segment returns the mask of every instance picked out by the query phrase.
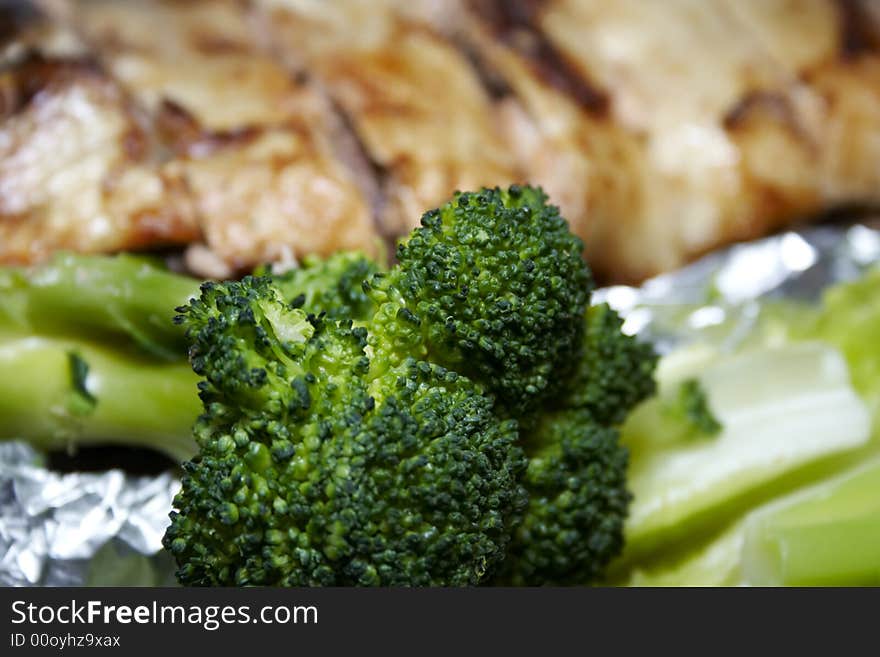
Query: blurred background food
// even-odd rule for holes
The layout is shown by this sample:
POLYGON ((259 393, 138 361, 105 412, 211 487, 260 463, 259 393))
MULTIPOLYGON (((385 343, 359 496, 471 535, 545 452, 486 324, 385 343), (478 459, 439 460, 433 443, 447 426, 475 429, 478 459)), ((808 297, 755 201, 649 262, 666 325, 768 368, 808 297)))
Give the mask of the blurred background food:
POLYGON ((587 259, 603 281, 634 281, 679 266, 714 247, 760 236, 843 207, 865 207, 880 202, 880 4, 872 0, 672 0, 663 2, 579 0, 512 1, 218 0, 163 2, 152 0, 4 0, 0 25, 0 264, 35 263, 60 249, 89 252, 185 247, 185 264, 195 274, 222 278, 261 263, 355 248, 378 255, 456 189, 526 181, 543 185, 586 244, 587 259))

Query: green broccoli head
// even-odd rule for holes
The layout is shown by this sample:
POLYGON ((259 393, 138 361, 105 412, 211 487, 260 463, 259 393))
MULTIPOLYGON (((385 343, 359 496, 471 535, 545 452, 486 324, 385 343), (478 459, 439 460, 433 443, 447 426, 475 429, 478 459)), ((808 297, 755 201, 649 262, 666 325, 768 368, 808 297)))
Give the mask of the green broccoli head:
POLYGON ((436 365, 409 358, 375 375, 365 354, 366 329, 310 316, 287 305, 267 279, 205 286, 200 297, 180 312, 190 340, 193 368, 205 378, 201 392, 205 410, 194 428, 200 456, 185 465, 185 474, 163 543, 177 559, 180 583, 195 585, 470 585, 489 578, 503 559, 513 528, 526 502, 519 480, 526 463, 517 441, 516 422, 496 419, 490 398, 465 377, 436 365))
POLYGON ((515 585, 553 585, 588 584, 600 577, 609 561, 621 552, 624 542, 623 530, 631 496, 626 488, 627 450, 619 444, 617 429, 598 424, 584 411, 563 411, 542 416, 538 424, 525 438, 528 466, 524 481, 529 497, 529 503, 523 520, 516 531, 499 581, 515 585))
POLYGON ((618 426, 637 404, 654 393, 655 383, 653 374, 658 359, 653 347, 621 332, 622 320, 606 303, 587 308, 582 321, 582 340, 573 372, 564 381, 566 390, 531 416, 524 418, 523 439, 529 461, 525 482, 530 499, 523 522, 516 532, 503 577, 510 582, 527 585, 588 583, 599 578, 608 562, 622 550, 623 528, 630 499, 626 486, 627 450, 619 444, 618 426))
POLYGON ((504 406, 520 414, 550 395, 574 360, 580 343, 582 318, 593 286, 589 270, 582 257, 583 245, 540 188, 513 186, 505 190, 494 188, 472 193, 457 193, 450 202, 423 215, 421 225, 397 248, 398 265, 389 276, 371 280, 372 294, 377 303, 392 301, 405 308, 407 321, 417 321, 431 360, 462 372, 490 389, 504 406))
POLYGON ((300 267, 272 277, 273 281, 283 297, 295 306, 315 313, 324 312, 328 318, 361 320, 366 319, 372 314, 372 302, 363 289, 363 282, 380 270, 378 264, 362 254, 354 252, 340 252, 325 259, 312 255, 304 257, 300 267))
POLYGON ((276 277, 202 286, 201 296, 180 310, 205 411, 194 428, 201 454, 188 464, 164 543, 177 559, 181 583, 220 585, 362 585, 583 584, 599 579, 608 562, 621 551, 630 496, 626 488, 627 451, 618 441, 618 426, 636 404, 654 392, 654 349, 621 333, 621 319, 606 305, 587 307, 593 285, 579 242, 540 189, 516 186, 455 195, 449 203, 424 215, 422 223, 398 249, 398 264, 386 273, 360 256, 348 254, 304 262, 304 268, 276 277))
POLYGON ((598 423, 613 426, 621 424, 629 413, 637 404, 654 394, 656 387, 654 376, 658 356, 652 345, 621 332, 622 320, 615 311, 604 303, 591 306, 586 311, 580 355, 573 373, 567 384, 567 392, 556 405, 587 410, 598 423))

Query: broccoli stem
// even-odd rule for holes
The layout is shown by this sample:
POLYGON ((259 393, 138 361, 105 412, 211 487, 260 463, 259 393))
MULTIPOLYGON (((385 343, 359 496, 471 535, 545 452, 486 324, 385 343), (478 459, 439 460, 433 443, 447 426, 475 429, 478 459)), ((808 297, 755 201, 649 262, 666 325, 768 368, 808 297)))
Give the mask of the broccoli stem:
MULTIPOLYGON (((47 263, 31 268, 0 268, 0 439, 25 439, 38 448, 53 449, 108 443, 154 447, 181 461, 196 453, 190 427, 201 411, 196 388, 197 379, 187 360, 187 343, 183 328, 172 322, 177 309, 199 294, 200 280, 170 272, 150 258, 126 254, 116 256, 60 254, 47 263)), ((305 267, 275 279, 293 298, 312 299, 358 314, 369 301, 361 288, 361 281, 378 267, 359 254, 340 254, 324 261, 308 258, 305 267)))
POLYGON ((823 586, 880 585, 880 460, 876 459, 869 463, 805 491, 753 515, 747 522, 743 552, 743 576, 748 583, 759 585, 823 586))
POLYGON ((35 447, 49 450, 72 449, 76 446, 112 443, 148 447, 161 451, 179 461, 190 458, 196 451, 191 428, 201 409, 197 393, 197 379, 186 361, 172 363, 157 361, 126 350, 103 347, 78 339, 0 334, 0 440, 25 439, 35 447))
MULTIPOLYGON (((630 488, 635 497, 627 524, 625 559, 641 558, 676 546, 685 537, 698 536, 776 493, 783 482, 812 475, 825 476, 840 460, 870 448, 870 414, 850 383, 848 367, 837 349, 818 343, 796 343, 790 345, 757 349, 721 358, 707 366, 698 363, 696 372, 711 401, 723 428, 719 435, 709 440, 675 443, 638 433, 651 427, 637 417, 658 400, 649 400, 623 428, 624 445, 631 447, 630 488)), ((671 384, 661 368, 660 393, 671 384)))
POLYGON ((151 355, 168 360, 182 360, 185 356, 186 342, 182 330, 172 322, 176 307, 183 305, 198 292, 200 281, 170 272, 144 257, 123 254, 111 257, 68 254, 60 254, 51 261, 32 269, 7 269, 0 271, 0 322, 21 332, 45 335, 78 335, 92 339, 98 337, 134 343, 151 355))

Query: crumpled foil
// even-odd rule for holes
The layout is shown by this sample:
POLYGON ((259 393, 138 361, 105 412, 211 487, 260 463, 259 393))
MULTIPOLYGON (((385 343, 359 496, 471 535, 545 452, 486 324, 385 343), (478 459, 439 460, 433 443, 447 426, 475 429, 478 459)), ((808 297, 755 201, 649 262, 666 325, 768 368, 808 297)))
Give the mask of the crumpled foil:
POLYGON ((0 584, 61 586, 98 585, 159 585, 173 582, 173 568, 170 558, 161 551, 161 539, 167 525, 173 497, 179 488, 179 480, 170 472, 153 477, 130 476, 117 469, 101 473, 56 473, 43 467, 40 456, 23 442, 0 443, 0 584))
POLYGON ((614 286, 596 290, 592 302, 606 302, 624 317, 623 332, 641 335, 652 341, 662 354, 679 345, 701 339, 724 345, 734 346, 743 340, 755 325, 760 309, 767 301, 777 299, 817 302, 827 286, 858 277, 880 260, 880 227, 880 223, 872 222, 843 228, 830 226, 785 233, 757 241, 739 244, 712 253, 684 268, 646 281, 641 287, 614 286))
MULTIPOLYGON (((160 546, 179 481, 172 472, 150 477, 129 475, 119 470, 96 473, 56 473, 43 466, 40 456, 24 443, 0 443, 0 585, 107 585, 144 586, 173 584, 174 563, 160 546)), ((661 353, 711 334, 714 342, 736 344, 749 334, 764 300, 782 298, 815 301, 827 285, 854 278, 880 260, 880 230, 861 224, 848 227, 824 227, 788 233, 714 252, 683 269, 653 278, 639 287, 613 286, 596 291, 593 302, 606 301, 624 317, 624 331, 651 339, 661 353)))

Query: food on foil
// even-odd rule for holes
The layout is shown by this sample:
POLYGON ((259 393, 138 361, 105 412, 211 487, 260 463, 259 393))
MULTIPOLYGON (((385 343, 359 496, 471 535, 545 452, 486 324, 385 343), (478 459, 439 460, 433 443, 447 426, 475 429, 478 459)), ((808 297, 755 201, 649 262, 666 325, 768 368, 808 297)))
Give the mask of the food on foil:
POLYGON ((877 204, 880 121, 879 13, 873 1, 733 2, 606 3, 592 0, 405 2, 398 0, 332 2, 203 0, 196 2, 59 0, 14 3, 4 44, 3 118, 0 124, 0 262, 38 263, 59 249, 96 253, 184 244, 190 271, 219 279, 263 263, 356 248, 374 255, 416 225, 423 211, 442 203, 453 191, 528 181, 544 186, 582 239, 594 271, 605 281, 637 281, 680 265, 715 247, 767 234, 841 206, 877 204))
POLYGON ((358 254, 338 255, 283 272, 203 285, 130 256, 67 256, 33 268, 6 269, 1 294, 6 332, 4 368, 35 373, 34 386, 20 386, 0 412, 5 438, 29 436, 32 446, 51 447, 107 442, 114 430, 131 445, 150 446, 188 463, 163 546, 176 558, 180 583, 208 585, 440 585, 586 583, 595 580, 623 545, 623 524, 630 497, 626 489, 627 452, 619 443, 619 427, 630 409, 653 392, 654 349, 620 330, 622 321, 607 304, 588 306, 594 284, 579 240, 540 188, 513 186, 459 194, 430 213, 397 249, 397 264, 387 271, 358 254), (199 382, 178 364, 188 358, 199 382), (191 410, 198 393, 204 408, 191 410))
POLYGON ((811 244, 792 233, 752 249, 750 263, 767 262, 754 290, 733 285, 741 258, 721 271, 672 274, 647 282, 643 292, 620 287, 595 290, 577 238, 540 188, 515 187, 460 194, 423 217, 423 225, 403 240, 390 270, 358 252, 311 259, 283 272, 266 265, 239 281, 200 283, 138 256, 64 256, 37 267, 4 269, 0 284, 3 379, 12 382, 0 410, 5 439, 19 438, 42 450, 113 442, 153 448, 184 464, 181 489, 164 512, 162 548, 175 559, 177 580, 185 585, 308 585, 869 584, 875 581, 877 508, 863 494, 879 457, 880 357, 871 338, 880 328, 880 239, 869 228, 851 229, 850 272, 837 265, 821 303, 782 296, 754 301, 823 262, 811 244), (807 556, 819 532, 837 530, 846 536, 813 561, 807 556))

